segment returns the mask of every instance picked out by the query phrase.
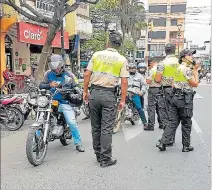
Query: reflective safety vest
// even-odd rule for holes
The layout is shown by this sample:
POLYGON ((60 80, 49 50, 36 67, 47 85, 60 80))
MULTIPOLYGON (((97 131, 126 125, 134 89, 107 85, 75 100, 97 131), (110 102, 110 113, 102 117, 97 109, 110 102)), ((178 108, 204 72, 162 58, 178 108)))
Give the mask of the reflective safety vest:
POLYGON ((174 82, 184 82, 182 83, 188 82, 185 76, 184 77, 183 69, 186 67, 184 65, 180 65, 177 69, 174 76, 174 82))
POLYGON ((120 77, 120 73, 122 66, 123 68, 124 61, 123 57, 117 53, 112 52, 108 51, 100 51, 102 52, 98 52, 95 56, 94 54, 93 61, 93 75, 107 75, 110 77, 116 77, 116 78, 120 77))
POLYGON ((156 65, 150 70, 153 72, 152 79, 154 82, 155 78, 157 71, 157 65, 156 65))

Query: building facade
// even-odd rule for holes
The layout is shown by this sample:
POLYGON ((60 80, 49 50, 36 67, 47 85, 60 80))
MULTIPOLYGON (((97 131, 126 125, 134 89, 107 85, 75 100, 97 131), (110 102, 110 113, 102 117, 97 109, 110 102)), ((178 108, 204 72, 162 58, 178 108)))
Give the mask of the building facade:
POLYGON ((148 22, 153 22, 154 27, 153 31, 148 31, 147 53, 148 56, 152 56, 161 57, 165 56, 165 44, 166 44, 170 42, 176 45, 176 56, 183 49, 184 45, 184 41, 185 21, 185 16, 186 10, 187 0, 148 0, 148 4, 149 14, 148 22))

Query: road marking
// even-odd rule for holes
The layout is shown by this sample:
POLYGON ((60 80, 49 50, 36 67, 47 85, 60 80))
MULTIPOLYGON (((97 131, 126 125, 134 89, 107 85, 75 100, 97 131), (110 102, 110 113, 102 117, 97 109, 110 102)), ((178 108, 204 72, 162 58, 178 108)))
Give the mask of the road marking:
POLYGON ((197 134, 202 134, 203 133, 201 129, 198 124, 194 118, 192 118, 192 125, 195 130, 197 134))
POLYGON ((203 99, 203 97, 197 93, 196 93, 194 97, 194 99, 203 99))
MULTIPOLYGON (((132 124, 128 122, 127 124, 124 124, 122 128, 126 142, 128 142, 133 139, 137 137, 139 135, 144 131, 143 129, 143 125, 140 119, 138 123, 139 124, 132 126, 134 125, 130 125, 132 124)), ((145 114, 147 118, 145 119, 149 120, 148 119, 147 115, 148 116, 146 109, 144 110, 145 112, 145 114)))
POLYGON ((123 128, 122 128, 125 138, 126 142, 127 142, 133 139, 139 135, 143 132, 143 124, 142 126, 141 122, 140 120, 138 124, 133 126, 132 124, 131 126, 131 123, 124 124, 123 128))

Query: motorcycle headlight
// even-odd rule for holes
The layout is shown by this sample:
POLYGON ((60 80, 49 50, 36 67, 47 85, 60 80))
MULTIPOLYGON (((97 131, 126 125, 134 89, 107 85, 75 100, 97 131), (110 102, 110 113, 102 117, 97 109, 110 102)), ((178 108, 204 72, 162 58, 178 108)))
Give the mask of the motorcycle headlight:
POLYGON ((46 107, 48 103, 48 99, 44 96, 40 96, 42 97, 38 97, 37 101, 37 105, 42 108, 46 107))

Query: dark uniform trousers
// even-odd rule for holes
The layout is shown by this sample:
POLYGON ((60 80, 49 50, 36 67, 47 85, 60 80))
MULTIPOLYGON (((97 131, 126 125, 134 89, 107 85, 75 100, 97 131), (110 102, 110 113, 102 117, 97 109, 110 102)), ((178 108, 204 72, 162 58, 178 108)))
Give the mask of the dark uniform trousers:
POLYGON ((165 101, 162 96, 161 89, 158 87, 150 87, 148 91, 148 125, 150 128, 154 128, 155 122, 155 112, 157 113, 158 121, 160 128, 165 128, 168 118, 166 114, 165 107, 165 101))
POLYGON ((106 161, 112 157, 112 139, 113 129, 115 121, 117 108, 117 99, 114 92, 115 90, 107 88, 99 87, 94 86, 96 87, 91 87, 91 93, 89 99, 90 108, 91 124, 92 128, 93 148, 96 155, 100 155, 100 159, 106 161))
POLYGON ((169 108, 169 121, 170 125, 167 126, 164 131, 161 141, 164 144, 169 144, 171 140, 172 142, 173 135, 175 136, 176 131, 181 121, 182 131, 182 144, 186 146, 190 146, 190 137, 192 125, 193 109, 193 100, 194 94, 190 93, 188 94, 184 93, 180 90, 173 90, 173 95, 171 101, 171 105, 169 108))

